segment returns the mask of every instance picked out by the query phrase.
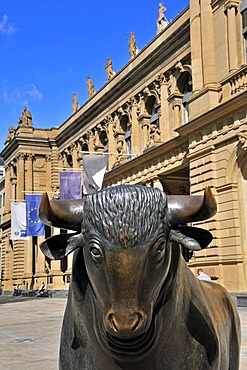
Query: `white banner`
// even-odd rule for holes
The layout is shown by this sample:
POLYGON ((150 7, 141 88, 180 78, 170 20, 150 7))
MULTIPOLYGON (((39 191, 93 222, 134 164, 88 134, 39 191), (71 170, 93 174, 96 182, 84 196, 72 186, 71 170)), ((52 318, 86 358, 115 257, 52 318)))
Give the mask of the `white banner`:
POLYGON ((92 154, 88 155, 84 155, 83 158, 84 178, 83 193, 86 194, 91 194, 102 188, 102 185, 107 166, 108 160, 108 156, 99 154, 99 155, 92 154))
POLYGON ((11 202, 11 239, 14 240, 24 240, 28 239, 26 225, 26 207, 25 202, 11 202))

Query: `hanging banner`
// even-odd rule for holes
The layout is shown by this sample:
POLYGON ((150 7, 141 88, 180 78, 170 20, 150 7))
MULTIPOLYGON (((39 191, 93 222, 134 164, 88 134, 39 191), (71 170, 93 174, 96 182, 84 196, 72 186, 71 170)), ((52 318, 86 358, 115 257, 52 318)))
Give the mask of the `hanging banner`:
POLYGON ((26 240, 28 239, 27 235, 26 222, 26 207, 25 202, 11 202, 11 240, 26 240))
POLYGON ((42 198, 42 194, 25 194, 26 206, 26 213, 27 231, 27 235, 32 236, 43 236, 45 233, 44 225, 40 219, 38 215, 38 211, 41 199, 42 198))
POLYGON ((84 194, 91 194, 102 188, 102 185, 107 166, 108 162, 108 156, 106 155, 100 155, 91 154, 87 155, 83 155, 84 180, 83 189, 84 194))
POLYGON ((72 200, 81 199, 82 197, 82 173, 80 172, 67 171, 64 171, 60 172, 60 199, 63 200, 72 200))

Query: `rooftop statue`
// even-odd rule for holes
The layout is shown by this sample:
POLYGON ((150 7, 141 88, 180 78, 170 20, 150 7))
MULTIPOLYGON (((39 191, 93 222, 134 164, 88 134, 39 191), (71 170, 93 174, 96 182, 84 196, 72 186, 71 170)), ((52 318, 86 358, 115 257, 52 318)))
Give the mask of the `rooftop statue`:
POLYGON ((129 52, 131 56, 131 58, 134 58, 135 57, 137 52, 136 41, 135 36, 133 32, 130 32, 130 39, 128 40, 127 41, 129 45, 129 52))
POLYGON ((105 68, 107 75, 107 81, 111 80, 110 79, 114 77, 115 73, 113 70, 112 63, 112 61, 110 57, 107 57, 107 63, 105 68))
POLYGON ((76 234, 63 234, 52 236, 42 243, 41 249, 46 256, 52 259, 61 259, 74 251, 72 274, 67 305, 62 328, 60 354, 60 370, 88 369, 134 370, 223 369, 239 369, 240 323, 235 304, 224 288, 212 282, 198 280, 190 270, 180 252, 180 246, 193 250, 199 250, 206 247, 212 240, 212 234, 205 229, 183 226, 187 223, 206 220, 216 213, 216 202, 209 188, 206 188, 203 196, 168 196, 159 189, 137 185, 124 185, 101 190, 76 201, 49 201, 47 194, 44 194, 39 210, 40 219, 48 225, 64 229, 74 230, 76 234))
POLYGON ((9 126, 9 132, 5 142, 5 146, 6 145, 14 138, 15 134, 15 127, 13 126, 9 126))
POLYGON ((158 17, 157 22, 156 20, 157 28, 157 34, 165 28, 168 24, 169 23, 164 14, 165 11, 167 10, 165 6, 160 2, 159 4, 158 17))
POLYGON ((73 93, 72 105, 72 109, 73 113, 77 111, 79 108, 78 102, 78 98, 76 93, 73 93))
POLYGON ((20 126, 24 125, 22 126, 32 126, 32 115, 29 110, 28 111, 26 106, 25 106, 22 112, 22 116, 18 119, 18 125, 20 126))
POLYGON ((87 79, 88 79, 87 82, 87 88, 89 96, 91 97, 95 94, 94 85, 92 80, 90 76, 88 76, 87 79))

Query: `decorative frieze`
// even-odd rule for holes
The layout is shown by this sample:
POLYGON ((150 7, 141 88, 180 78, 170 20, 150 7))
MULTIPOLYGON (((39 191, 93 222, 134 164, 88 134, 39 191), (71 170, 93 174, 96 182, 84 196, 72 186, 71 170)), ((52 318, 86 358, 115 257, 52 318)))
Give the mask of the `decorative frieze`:
POLYGON ((233 129, 235 130, 238 128, 239 124, 238 122, 243 123, 245 123, 246 119, 246 111, 242 111, 238 113, 236 117, 232 116, 228 117, 225 119, 203 129, 203 130, 196 132, 192 135, 191 134, 190 140, 189 149, 193 149, 197 146, 201 144, 205 144, 208 140, 219 140, 221 136, 221 135, 225 135, 232 131, 233 129), (238 117, 238 120, 234 119, 238 117))

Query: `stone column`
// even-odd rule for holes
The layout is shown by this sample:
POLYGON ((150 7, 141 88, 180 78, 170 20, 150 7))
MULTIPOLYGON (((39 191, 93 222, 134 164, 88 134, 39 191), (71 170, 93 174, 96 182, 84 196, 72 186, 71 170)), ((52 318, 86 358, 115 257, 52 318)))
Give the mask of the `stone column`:
POLYGON ((95 135, 93 130, 90 130, 89 133, 89 151, 92 152, 94 151, 94 147, 95 135))
POLYGON ((175 129, 180 126, 181 122, 181 103, 176 101, 174 101, 172 107, 174 111, 174 129, 175 129))
POLYGON ((25 249, 24 268, 24 273, 23 278, 26 279, 26 280, 28 284, 28 288, 30 289, 30 284, 32 280, 33 272, 33 250, 32 241, 32 237, 29 237, 29 239, 25 241, 25 249))
POLYGON ((160 116, 160 121, 161 141, 164 142, 171 138, 170 137, 169 132, 170 132, 169 123, 169 115, 168 96, 168 88, 167 90, 168 85, 167 81, 163 73, 161 76, 161 97, 160 116))
POLYGON ((74 169, 77 168, 78 164, 77 159, 77 147, 75 143, 74 142, 71 146, 72 153, 73 167, 74 169))
POLYGON ((26 179, 26 190, 32 192, 33 188, 33 154, 29 153, 26 157, 26 162, 25 162, 27 174, 26 179))
POLYGON ((140 148, 139 137, 140 139, 139 125, 137 113, 137 109, 138 107, 136 99, 133 97, 131 101, 132 104, 131 109, 132 123, 131 121, 132 128, 131 143, 132 149, 132 153, 135 154, 139 154, 140 152, 140 148))
POLYGON ((238 46, 237 34, 236 15, 238 7, 238 2, 230 0, 225 4, 225 10, 227 17, 227 22, 228 44, 228 50, 229 68, 229 72, 232 72, 238 69, 239 65, 238 55, 238 51, 237 44, 238 46))
MULTIPOLYGON (((36 258, 35 260, 36 264, 36 271, 35 276, 38 277, 43 278, 40 280, 43 280, 47 278, 47 274, 45 268, 45 256, 42 252, 39 247, 37 247, 36 258)), ((44 240, 45 238, 43 235, 41 238, 41 236, 37 238, 38 243, 36 244, 40 245, 44 240)))
MULTIPOLYGON (((201 39, 202 55, 203 75, 203 82, 204 86, 212 85, 216 83, 216 71, 215 67, 216 63, 215 50, 215 37, 214 22, 211 4, 211 0, 201 0, 201 39)), ((193 76, 193 86, 194 84, 194 74, 193 76)), ((192 71, 194 66, 192 64, 192 71)))
POLYGON ((17 197, 18 201, 23 200, 24 200, 25 182, 25 155, 24 153, 20 153, 18 157, 17 168, 17 197))
POLYGON ((5 198, 4 215, 3 222, 7 221, 6 220, 5 215, 9 214, 10 212, 10 208, 11 190, 11 165, 9 164, 6 169, 5 174, 5 198))
MULTIPOLYGON (((107 123, 108 131, 107 129, 108 141, 108 149, 109 153, 115 153, 116 151, 114 136, 113 129, 114 122, 114 118, 110 116, 111 117, 107 117, 107 123)), ((113 154, 109 155, 108 164, 108 166, 109 170, 110 170, 115 162, 115 157, 117 157, 113 154)))
POLYGON ((191 56, 192 70, 193 90, 194 92, 202 90, 203 85, 203 78, 202 55, 202 44, 201 27, 200 6, 200 2, 197 0, 190 0, 190 26, 191 48, 191 56))
POLYGON ((11 181, 11 193, 10 197, 11 197, 10 199, 11 201, 16 200, 16 194, 17 180, 16 178, 12 178, 11 181))
POLYGON ((47 175, 46 186, 46 191, 51 191, 51 187, 52 179, 51 181, 52 175, 51 177, 52 172, 52 168, 51 155, 46 155, 45 159, 46 163, 46 171, 47 175))
POLYGON ((140 146, 141 152, 145 149, 149 141, 149 134, 150 120, 150 116, 143 115, 139 117, 139 122, 141 126, 142 130, 142 143, 140 143, 140 146))
MULTIPOLYGON (((47 156, 47 160, 46 158, 48 168, 50 165, 51 167, 51 178, 50 180, 51 184, 51 188, 52 192, 57 192, 59 189, 59 168, 61 168, 62 167, 60 161, 61 155, 59 155, 58 151, 55 150, 51 152, 51 161, 49 164, 49 156, 47 156)), ((53 195, 54 197, 54 194, 53 195)))

